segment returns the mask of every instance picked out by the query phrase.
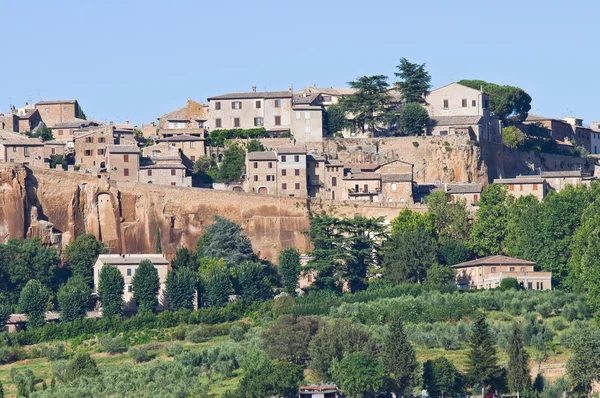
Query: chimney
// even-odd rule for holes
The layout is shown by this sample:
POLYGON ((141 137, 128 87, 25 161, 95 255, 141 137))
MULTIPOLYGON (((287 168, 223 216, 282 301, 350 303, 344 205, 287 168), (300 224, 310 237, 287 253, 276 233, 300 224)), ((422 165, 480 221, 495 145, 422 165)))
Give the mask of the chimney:
POLYGON ((252 92, 256 92, 256 86, 252 86, 252 92))
POLYGON ((289 88, 290 93, 293 89, 293 87, 291 84, 289 87, 289 88))
POLYGON ((113 121, 111 121, 113 120, 109 121, 109 125, 113 125, 113 121))
POLYGON ((129 120, 126 120, 126 125, 129 125, 130 124, 129 120))
POLYGON ((312 86, 315 88, 318 86, 315 84, 312 86))

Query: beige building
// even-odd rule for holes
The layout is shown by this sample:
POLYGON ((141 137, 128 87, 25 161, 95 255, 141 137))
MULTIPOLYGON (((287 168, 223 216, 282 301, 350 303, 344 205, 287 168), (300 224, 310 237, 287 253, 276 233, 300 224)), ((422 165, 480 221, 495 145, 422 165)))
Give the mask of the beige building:
POLYGON ((140 165, 138 177, 138 181, 142 183, 177 186, 188 187, 192 187, 192 178, 186 176, 186 167, 182 164, 182 160, 179 154, 174 155, 163 155, 151 157, 144 157, 140 159, 140 165))
POLYGON ((125 181, 138 182, 138 173, 140 168, 139 159, 139 148, 135 145, 107 145, 107 171, 109 172, 111 180, 120 181, 125 181))
POLYGON ((307 156, 306 149, 302 147, 289 147, 287 148, 281 147, 276 149, 278 170, 278 183, 279 195, 285 196, 302 197, 307 197, 307 156))
POLYGON ((17 163, 39 167, 44 167, 44 144, 40 138, 28 138, 19 134, 5 131, 0 131, 0 162, 11 163, 17 163))
POLYGON ((595 179, 595 178, 584 173, 580 170, 576 170, 572 171, 546 171, 541 173, 540 176, 542 178, 546 181, 548 188, 553 190, 559 192, 567 186, 569 185, 576 186, 580 184, 584 184, 589 185, 591 181, 595 179))
POLYGON ((341 200, 354 200, 374 202, 380 202, 381 186, 381 174, 374 172, 361 172, 363 171, 354 172, 350 171, 345 175, 344 179, 346 190, 341 200))
POLYGON ((475 141, 485 140, 490 141, 501 141, 501 125, 499 120, 490 114, 489 103, 489 96, 481 91, 456 83, 452 83, 431 91, 426 97, 426 106, 431 120, 427 128, 427 134, 434 135, 467 134, 475 141))
POLYGON ((54 140, 44 142, 44 156, 47 160, 53 156, 65 156, 66 153, 67 143, 66 141, 54 140))
POLYGON ((291 129, 293 135, 297 142, 322 142, 323 136, 323 111, 320 106, 298 105, 294 104, 292 108, 291 129))
POLYGON ((74 131, 79 131, 89 127, 96 127, 100 125, 99 123, 92 121, 86 121, 88 120, 74 118, 74 119, 68 121, 57 123, 52 130, 53 135, 57 140, 66 141, 73 141, 74 131))
POLYGON ((171 156, 179 156, 179 149, 167 142, 162 142, 157 144, 141 148, 143 157, 171 156))
POLYGON ((521 176, 513 178, 502 178, 493 180, 495 184, 502 184, 508 186, 508 193, 517 198, 523 196, 532 195, 538 199, 538 201, 542 201, 548 190, 545 179, 539 176, 521 176))
POLYGON ((31 105, 27 105, 21 108, 12 108, 9 114, 3 115, 0 114, 0 130, 3 130, 21 134, 33 131, 44 125, 38 110, 31 105))
POLYGON ((145 260, 151 261, 157 270, 160 282, 159 297, 159 308, 166 308, 166 288, 165 286, 169 264, 163 254, 101 254, 97 259, 94 265, 94 288, 93 292, 97 295, 101 269, 106 265, 111 265, 116 267, 121 273, 124 279, 125 284, 123 294, 124 309, 131 311, 136 309, 133 287, 133 278, 140 263, 145 260))
MULTIPOLYGON (((162 138, 183 135, 192 136, 201 138, 205 137, 206 128, 206 123, 208 119, 208 105, 202 104, 188 99, 187 105, 183 107, 168 113, 158 118, 158 135, 162 138)), ((146 134, 154 135, 156 132, 156 126, 152 126, 146 134)))
POLYGON ((75 154, 76 158, 75 163, 80 165, 83 168, 97 171, 106 168, 106 164, 107 158, 106 154, 107 146, 116 144, 113 134, 113 125, 105 125, 103 126, 93 127, 81 130, 74 131, 74 138, 75 154))
POLYGON ((464 199, 466 203, 467 208, 472 207, 478 206, 478 204, 483 188, 482 184, 476 183, 447 183, 444 188, 446 193, 450 196, 450 200, 453 201, 457 199, 464 199))
POLYGON ((272 151, 265 151, 263 152, 249 152, 246 156, 246 176, 247 180, 246 187, 246 191, 263 195, 278 195, 278 187, 277 178, 278 174, 277 159, 276 153, 272 151))
POLYGON ((536 263, 530 261, 498 255, 469 261, 451 266, 455 269, 456 275, 456 282, 459 288, 493 289, 499 287, 503 278, 516 278, 521 288, 532 290, 552 290, 552 272, 536 272, 535 267, 536 263))
POLYGON ((41 101, 35 104, 35 108, 39 111, 41 118, 47 127, 53 128, 58 124, 63 122, 70 121, 75 118, 81 119, 84 116, 78 103, 76 100, 59 100, 55 101, 41 101))
POLYGON ((292 90, 287 91, 265 92, 257 92, 254 86, 251 92, 231 93, 208 98, 209 106, 209 118, 208 122, 210 130, 225 129, 250 129, 262 127, 275 134, 291 130, 292 90))
POLYGON ((205 143, 204 137, 193 136, 185 134, 180 134, 162 138, 157 140, 158 143, 166 143, 178 149, 181 153, 182 162, 187 168, 191 170, 198 159, 206 154, 205 143))

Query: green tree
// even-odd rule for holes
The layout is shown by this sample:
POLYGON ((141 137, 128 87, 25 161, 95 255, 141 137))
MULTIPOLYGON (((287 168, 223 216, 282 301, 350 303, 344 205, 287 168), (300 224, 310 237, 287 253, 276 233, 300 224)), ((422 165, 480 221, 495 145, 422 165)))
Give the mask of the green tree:
POLYGON ((467 376, 472 383, 481 385, 483 390, 486 386, 494 384, 500 375, 501 371, 498 364, 495 340, 489 329, 485 316, 480 315, 474 320, 469 340, 469 349, 467 355, 467 376))
POLYGON ((450 285, 454 281, 456 273, 451 267, 447 265, 434 262, 431 266, 427 271, 426 279, 425 284, 428 288, 438 290, 446 286, 450 285))
POLYGON ((64 376, 65 381, 71 381, 76 379, 80 377, 94 377, 100 374, 95 361, 88 352, 78 352, 75 356, 69 363, 64 376))
POLYGON ((196 250, 198 258, 205 257, 219 259, 224 259, 228 266, 234 267, 244 262, 256 260, 249 238, 243 234, 242 228, 235 223, 221 216, 213 216, 214 223, 207 227, 197 243, 196 250))
POLYGON ((508 208, 515 199, 509 195, 505 186, 497 184, 490 184, 482 193, 477 214, 472 226, 471 233, 470 244, 476 255, 483 256, 503 254, 505 249, 504 240, 507 234, 508 208))
POLYGON ((336 104, 326 109, 323 113, 323 125, 326 131, 329 135, 333 135, 338 132, 342 131, 345 127, 347 122, 346 118, 346 114, 344 108, 340 104, 336 104))
POLYGON ((147 260, 140 261, 140 263, 132 279, 134 297, 140 311, 146 311, 155 312, 158 306, 158 295, 160 287, 160 282, 158 274, 158 271, 151 261, 147 260))
POLYGON ((53 140, 54 138, 52 131, 52 129, 45 126, 43 126, 32 132, 27 134, 30 138, 41 138, 43 142, 53 140))
POLYGON ((4 390, 3 385, 0 381, 0 398, 5 398, 4 390))
POLYGON ((161 228, 157 227, 156 234, 155 248, 155 252, 158 254, 162 253, 162 249, 161 234, 160 229, 161 228))
POLYGON ((296 295, 296 289, 298 286, 298 279, 301 271, 300 254, 297 249, 290 247, 284 249, 280 252, 279 259, 279 264, 278 268, 282 278, 283 287, 285 292, 291 295, 296 295))
POLYGON ((355 353, 350 353, 344 356, 341 360, 333 359, 331 369, 332 376, 337 385, 352 398, 362 398, 365 394, 372 395, 378 393, 382 388, 384 384, 384 372, 380 364, 375 359, 365 355, 362 353, 359 352, 355 353))
POLYGON ((28 326, 32 328, 38 328, 45 325, 45 314, 47 306, 48 306, 49 294, 48 290, 37 280, 33 279, 28 282, 27 283, 21 292, 19 300, 19 309, 27 315, 28 326))
POLYGON ((124 288, 124 279, 120 271, 115 266, 109 265, 104 265, 101 270, 99 276, 98 294, 102 305, 102 312, 104 317, 120 316, 122 313, 122 308, 123 300, 122 296, 124 288))
POLYGON ((72 276, 59 290, 57 296, 59 306, 61 310, 60 321, 69 322, 78 319, 82 319, 86 317, 87 309, 91 293, 90 288, 86 282, 80 276, 72 276))
POLYGON ((65 261, 65 265, 71 272, 73 276, 78 276, 82 278, 84 282, 91 286, 93 285, 93 267, 96 260, 99 255, 106 252, 105 246, 95 238, 95 236, 91 234, 85 234, 79 236, 65 248, 63 253, 65 261))
POLYGON ((431 87, 430 83, 431 77, 429 73, 425 70, 425 64, 417 64, 409 62, 406 58, 400 58, 400 64, 397 66, 398 72, 395 73, 396 77, 400 79, 396 84, 401 93, 405 103, 410 103, 425 104, 425 97, 428 93, 431 87))
POLYGON ((200 271, 201 283, 203 290, 203 299, 208 306, 215 307, 221 307, 227 304, 232 290, 232 285, 229 271, 226 264, 223 260, 219 260, 206 258, 200 258, 200 271))
POLYGON ((198 158, 193 166, 192 173, 194 175, 199 176, 204 183, 212 183, 217 176, 218 170, 217 164, 214 157, 210 155, 206 155, 198 158))
POLYGON ((223 158, 218 170, 217 178, 217 182, 228 183, 235 181, 240 181, 244 172, 246 152, 242 146, 236 143, 231 145, 230 147, 223 152, 223 158))
POLYGON ((458 83, 477 90, 483 89, 483 92, 489 95, 489 106, 492 113, 500 119, 505 121, 509 118, 517 122, 521 122, 525 120, 531 107, 531 96, 520 88, 512 86, 503 86, 479 80, 461 80, 458 83))
POLYGON ((397 284, 406 282, 417 283, 421 283, 426 279, 427 271, 436 261, 436 244, 434 239, 422 229, 418 229, 399 233, 392 233, 390 237, 386 242, 383 249, 383 263, 384 275, 392 282, 397 284))
POLYGON ((522 330, 517 324, 514 324, 512 331, 509 337, 508 348, 507 383, 510 391, 522 394, 531 387, 531 381, 529 363, 529 355, 525 349, 522 330))
POLYGON ((437 258, 440 264, 451 266, 457 264, 468 261, 470 259, 471 255, 466 243, 463 241, 446 238, 447 239, 440 239, 437 258))
POLYGON ((307 233, 313 245, 313 250, 311 253, 311 259, 305 268, 305 272, 313 271, 317 273, 317 277, 314 284, 315 288, 326 290, 341 290, 343 284, 345 251, 343 245, 343 237, 340 229, 342 221, 332 216, 325 214, 310 213, 310 228, 307 233))
POLYGON ((277 395, 290 396, 297 394, 298 388, 303 378, 303 372, 300 366, 288 363, 272 362, 262 351, 256 350, 251 350, 242 361, 243 376, 241 380, 239 389, 234 396, 246 398, 260 398, 277 395))
POLYGON ((408 231, 422 230, 432 237, 435 237, 436 231, 436 224, 434 212, 428 212, 425 214, 418 213, 409 209, 405 209, 400 212, 398 216, 391 221, 391 234, 393 235, 408 231))
POLYGON ((171 261, 171 270, 178 270, 182 268, 186 268, 196 271, 198 267, 198 261, 195 255, 186 248, 181 248, 176 251, 175 258, 171 261))
POLYGON ((376 347, 369 332, 364 330, 362 326, 346 319, 335 319, 333 323, 323 324, 311 340, 309 346, 310 367, 323 381, 332 379, 330 369, 333 359, 341 360, 345 353, 361 352, 368 356, 375 357, 376 347))
POLYGON ((502 129, 502 140, 504 145, 512 149, 516 149, 520 147, 525 143, 526 139, 526 135, 518 128, 514 126, 509 126, 502 129))
POLYGON ((12 313, 12 307, 7 297, 4 295, 0 293, 0 330, 4 330, 4 329, 6 322, 9 318, 12 313))
POLYGON ((585 328, 576 331, 571 338, 572 353, 567 362, 566 367, 567 373, 569 380, 573 386, 573 392, 575 396, 590 396, 592 389, 592 385, 595 381, 600 380, 600 333, 596 329, 585 328))
POLYGON ((300 365, 305 365, 310 358, 308 352, 309 344, 312 338, 317 332, 319 328, 319 319, 311 317, 297 317, 290 315, 282 315, 267 328, 261 335, 265 351, 269 356, 275 360, 292 363, 300 365))
POLYGON ((198 283, 198 273, 187 267, 179 267, 168 272, 166 283, 166 291, 168 299, 169 307, 171 310, 176 311, 184 309, 193 310, 194 306, 194 298, 198 283))
POLYGON ((416 373, 418 366, 414 349, 409 341, 400 318, 395 318, 389 326, 389 332, 385 335, 381 355, 381 361, 386 372, 392 380, 393 391, 397 397, 404 396, 410 392, 416 381, 416 373))
POLYGON ((428 212, 432 215, 436 233, 438 237, 464 241, 468 239, 470 231, 469 216, 466 207, 466 200, 458 198, 452 201, 449 195, 442 191, 437 191, 426 197, 426 203, 428 207, 428 212))
POLYGON ((400 118, 400 124, 401 124, 403 133, 407 135, 421 135, 426 127, 429 117, 428 111, 423 106, 418 103, 408 103, 403 106, 400 118))
POLYGON ((462 376, 452 363, 445 357, 439 357, 433 360, 427 360, 423 365, 423 387, 428 391, 429 397, 460 396, 464 389, 462 376))
POLYGON ((343 97, 340 102, 342 109, 346 112, 352 115, 354 125, 364 134, 367 129, 373 132, 380 126, 388 124, 392 117, 391 98, 388 92, 389 85, 387 82, 387 76, 381 75, 359 77, 357 80, 348 83, 350 87, 358 90, 353 94, 343 97))
POLYGON ((234 270, 238 286, 238 294, 248 303, 252 303, 263 300, 270 295, 270 285, 264 271, 264 268, 262 264, 253 262, 244 262, 234 270))
POLYGON ((262 152, 266 150, 264 146, 263 146, 261 142, 255 139, 252 139, 246 144, 246 148, 247 152, 262 152))

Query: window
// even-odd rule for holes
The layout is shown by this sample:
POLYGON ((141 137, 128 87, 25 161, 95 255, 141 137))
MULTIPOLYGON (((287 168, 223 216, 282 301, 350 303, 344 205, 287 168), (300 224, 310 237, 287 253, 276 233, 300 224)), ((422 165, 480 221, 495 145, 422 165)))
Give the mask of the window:
POLYGON ((492 273, 496 273, 496 267, 491 267, 491 271, 490 272, 492 273))
POLYGON ((301 118, 301 112, 297 112, 299 111, 295 112, 296 120, 300 120, 301 118))
POLYGON ((311 126, 307 125, 305 127, 305 133, 307 133, 307 134, 311 132, 311 126))
POLYGON ((298 183, 295 184, 295 189, 298 190, 300 189, 300 184, 298 183))
POLYGON ((222 102, 218 101, 216 102, 215 103, 215 110, 220 110, 221 108, 221 103, 222 102))
POLYGON ((282 155, 281 157, 281 161, 284 162, 286 162, 286 155, 282 155))
POLYGON ((274 124, 277 126, 281 125, 281 116, 275 116, 275 120, 274 124))
POLYGON ((478 203, 479 199, 479 198, 478 194, 474 194, 474 203, 478 203))
POLYGON ((171 182, 170 186, 171 185, 172 186, 176 186, 176 182, 171 182))
POLYGON ((509 184, 509 189, 510 191, 514 191, 514 184, 509 184))
POLYGON ((322 101, 325 102, 330 102, 332 101, 332 97, 328 95, 326 96, 322 96, 322 101))
POLYGON ((536 190, 538 190, 538 184, 533 184, 532 190, 533 188, 534 192, 536 190))
POLYGON ((476 100, 472 100, 472 107, 476 107, 476 100))
POLYGON ((337 187, 337 177, 332 177, 331 180, 331 185, 335 187, 336 185, 337 187))
POLYGON ((300 174, 300 170, 299 169, 295 169, 295 176, 299 176, 300 174))
POLYGON ((393 183, 392 186, 392 190, 395 191, 397 190, 397 184, 393 183))
POLYGON ((488 107, 488 101, 486 98, 483 102, 483 109, 487 109, 488 107))
POLYGON ((253 168, 256 168, 254 169, 258 168, 258 162, 254 162, 253 164, 253 168))
POLYGON ((467 99, 462 99, 462 107, 465 107, 463 108, 467 107, 467 99))
POLYGON ((234 118, 234 127, 240 127, 240 118, 234 118))
POLYGON ((532 282, 528 282, 528 289, 532 289, 533 285, 532 287, 532 282))
POLYGON ((267 181, 274 181, 275 179, 274 177, 276 176, 272 175, 267 175, 266 178, 267 181))
POLYGON ((320 166, 319 167, 319 162, 316 162, 315 164, 315 168, 319 168, 320 166))
POLYGON ((44 110, 45 114, 48 114, 49 112, 49 108, 45 108, 44 110))
POLYGON ((67 106, 66 106, 64 107, 63 108, 63 113, 67 114, 68 112, 69 111, 67 106))
POLYGON ((369 189, 368 184, 364 184, 363 188, 363 192, 369 192, 369 189))
POLYGON ((133 292, 133 287, 132 285, 128 285, 127 288, 127 289, 129 293, 133 292))
POLYGON ((540 290, 544 290, 543 282, 540 282, 540 290))
POLYGON ((334 200, 335 200, 335 191, 332 191, 332 194, 331 199, 334 200))
POLYGON ((282 190, 287 190, 287 184, 286 183, 282 183, 282 190))
POLYGON ((444 99, 443 102, 443 107, 444 109, 448 109, 449 107, 449 101, 446 99, 444 99))
POLYGON ((92 156, 92 150, 85 150, 84 152, 84 156, 92 156))
POLYGON ((171 176, 176 176, 176 169, 171 169, 171 176))
POLYGON ((86 137, 86 143, 93 143, 93 137, 86 137))
POLYGON ((152 176, 152 170, 150 169, 148 170, 147 171, 147 176, 150 176, 148 177, 152 176))
POLYGON ((63 130, 58 130, 58 135, 63 135, 63 130))
POLYGON ((287 170, 286 169, 282 169, 281 174, 282 176, 286 176, 287 174, 286 175, 287 170))
POLYGON ((294 158, 294 162, 299 162, 299 155, 295 155, 294 158))
POLYGON ((525 267, 521 267, 520 270, 520 272, 524 272, 522 273, 526 272, 526 268, 525 267))
POLYGON ((309 111, 305 111, 305 118, 306 120, 310 120, 311 116, 311 113, 309 111))
POLYGON ((129 176, 129 170, 128 168, 124 168, 124 176, 129 176))
POLYGON ((98 143, 104 143, 105 141, 105 137, 99 137, 98 139, 98 143))
POLYGON ((191 157, 190 155, 190 159, 193 163, 194 162, 196 161, 196 157, 192 155, 191 157))
POLYGON ((519 184, 519 190, 522 191, 523 191, 523 184, 519 184))
POLYGON ((217 118, 216 120, 215 118, 215 124, 216 128, 221 128, 222 126, 222 122, 221 118, 217 118))
POLYGON ((280 108, 281 106, 281 100, 279 99, 275 99, 274 102, 274 107, 276 108, 280 108))
POLYGON ((51 154, 54 155, 56 154, 56 149, 54 148, 51 149, 51 154))
POLYGON ((12 147, 13 152, 17 152, 17 147, 12 147))
POLYGON ((264 119, 261 117, 255 117, 254 120, 254 126, 256 127, 260 127, 264 125, 264 119))
POLYGON ((128 268, 127 271, 127 276, 131 276, 132 274, 132 270, 128 268))
POLYGON ((129 155, 127 154, 126 153, 123 157, 123 161, 125 162, 129 162, 129 155))
POLYGON ((268 162, 268 167, 270 170, 273 166, 273 163, 272 162, 268 162))
POLYGON ((540 283, 538 282, 536 282, 536 290, 540 290, 540 283))
POLYGON ((515 272, 515 267, 509 267, 509 272, 515 272))
POLYGON ((313 276, 314 275, 311 274, 307 275, 307 281, 308 283, 312 283, 313 281, 313 276))
POLYGON ((255 107, 256 109, 260 109, 261 107, 261 101, 256 101, 255 103, 255 107))
POLYGON ((98 149, 97 151, 98 155, 104 155, 105 151, 104 149, 98 149))
POLYGON ((191 143, 190 141, 190 149, 195 149, 196 142, 192 141, 191 143))
POLYGON ((242 105, 241 101, 233 101, 232 104, 232 109, 237 109, 235 110, 242 109, 242 105))
POLYGON ((258 177, 256 174, 253 179, 254 179, 255 183, 256 182, 258 181, 258 177))
POLYGON ((158 156, 158 151, 152 151, 152 155, 150 156, 154 157, 158 156))

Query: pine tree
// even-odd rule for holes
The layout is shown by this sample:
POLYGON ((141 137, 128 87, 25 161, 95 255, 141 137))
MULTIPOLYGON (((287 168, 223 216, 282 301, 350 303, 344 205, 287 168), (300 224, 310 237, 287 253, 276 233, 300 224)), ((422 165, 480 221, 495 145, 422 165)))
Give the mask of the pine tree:
POLYGON ((295 295, 298 284, 298 278, 301 270, 300 253, 294 248, 289 247, 282 250, 279 257, 279 271, 283 280, 283 285, 285 292, 291 295, 295 295))
POLYGON ((508 342, 508 351, 509 359, 507 369, 507 378, 509 390, 518 394, 522 392, 531 386, 530 369, 528 364, 529 356, 524 347, 523 336, 522 332, 519 326, 516 323, 514 326, 508 342))
POLYGON ((497 355, 497 351, 494 339, 490 331, 484 315, 479 315, 473 322, 469 344, 469 348, 467 362, 467 375, 472 384, 479 383, 484 390, 487 385, 492 384, 500 375, 501 370, 498 365, 497 355))
POLYGON ((398 319, 394 319, 390 325, 390 330, 384 341, 381 357, 383 365, 387 373, 389 373, 393 381, 393 387, 397 396, 405 395, 414 386, 415 382, 416 371, 418 366, 414 349, 410 342, 403 328, 402 320, 398 319))
POLYGON ((406 58, 401 58, 400 63, 397 67, 398 71, 394 74, 402 80, 396 83, 401 92, 403 98, 406 103, 417 103, 421 104, 425 103, 425 97, 431 87, 430 83, 431 77, 429 73, 425 69, 425 64, 417 64, 409 62, 406 58))

